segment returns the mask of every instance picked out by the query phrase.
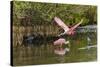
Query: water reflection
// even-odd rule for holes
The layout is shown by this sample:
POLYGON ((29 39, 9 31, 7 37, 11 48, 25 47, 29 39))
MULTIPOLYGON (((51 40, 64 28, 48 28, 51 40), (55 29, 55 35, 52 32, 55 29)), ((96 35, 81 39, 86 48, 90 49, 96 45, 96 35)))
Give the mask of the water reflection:
POLYGON ((68 48, 63 48, 63 45, 68 44, 69 44, 69 41, 67 41, 63 38, 58 38, 60 39, 55 40, 53 43, 55 47, 54 53, 62 56, 65 55, 66 52, 69 52, 70 49, 68 48))
POLYGON ((92 45, 90 46, 83 47, 78 49, 80 50, 82 49, 86 49, 90 50, 90 48, 96 48, 98 46, 96 45, 92 45))
POLYGON ((58 48, 54 50, 54 53, 58 55, 62 56, 66 54, 66 52, 69 52, 71 50, 68 48, 58 48))
POLYGON ((92 41, 96 39, 92 33, 91 36, 88 32, 86 39, 87 43, 86 42, 86 46, 79 48, 79 50, 82 49, 82 50, 85 49, 90 50, 92 48, 96 48, 97 47, 97 43, 93 42, 95 41, 92 41))
POLYGON ((75 36, 71 37, 67 37, 63 36, 66 38, 61 37, 51 36, 44 36, 46 37, 39 35, 38 35, 39 37, 32 35, 32 36, 30 35, 23 37, 23 43, 22 45, 25 45, 23 46, 14 47, 13 50, 13 58, 14 56, 13 60, 15 65, 36 64, 47 64, 56 63, 71 62, 76 61, 74 62, 83 61, 95 60, 96 58, 96 48, 94 50, 94 46, 95 48, 96 46, 96 35, 94 35, 94 33, 91 34, 92 33, 88 33, 90 34, 95 36, 89 37, 91 40, 88 40, 88 35, 87 37, 85 34, 81 34, 81 35, 79 34, 75 36), (93 49, 90 49, 87 51, 86 52, 88 44, 90 47, 91 48, 93 48, 93 49), (56 42, 59 44, 54 43, 56 42), (93 44, 89 45, 91 43, 93 44), (61 43, 58 43, 59 42, 61 43))

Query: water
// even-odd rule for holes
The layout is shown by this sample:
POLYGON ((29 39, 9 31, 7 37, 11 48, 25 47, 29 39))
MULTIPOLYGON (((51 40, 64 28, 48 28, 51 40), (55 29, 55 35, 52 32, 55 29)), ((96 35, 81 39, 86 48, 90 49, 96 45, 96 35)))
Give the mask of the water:
MULTIPOLYGON (((55 49, 57 52, 57 46, 54 46, 53 44, 53 40, 51 41, 50 42, 45 40, 46 41, 42 42, 43 40, 39 39, 41 40, 38 40, 38 43, 31 44, 27 44, 27 46, 23 46, 26 44, 22 44, 15 47, 13 47, 13 65, 30 65, 45 64, 49 64, 62 63, 66 63, 81 62, 96 61, 97 59, 97 47, 94 47, 87 49, 88 48, 84 49, 79 49, 81 48, 89 46, 97 45, 97 36, 96 32, 91 32, 87 33, 78 33, 74 35, 76 36, 69 36, 65 37, 67 41, 71 42, 69 43, 70 47, 66 44, 62 46, 62 51, 63 49, 62 53, 66 48, 71 49, 68 51, 64 51, 66 52, 62 55, 58 55, 60 54, 55 53, 55 49), (88 41, 88 36, 90 39, 90 41, 88 41)), ((16 41, 13 42, 16 43, 16 41)), ((52 37, 51 39, 53 39, 52 37)))
POLYGON ((87 26, 79 27, 78 28, 76 31, 81 33, 86 32, 97 32, 97 25, 85 25, 87 26))

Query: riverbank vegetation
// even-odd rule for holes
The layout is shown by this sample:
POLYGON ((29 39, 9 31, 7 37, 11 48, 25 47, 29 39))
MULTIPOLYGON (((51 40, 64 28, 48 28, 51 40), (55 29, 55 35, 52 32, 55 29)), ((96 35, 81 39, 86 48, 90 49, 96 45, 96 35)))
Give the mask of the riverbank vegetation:
POLYGON ((83 21, 82 25, 93 24, 97 24, 97 8, 96 6, 86 5, 82 5, 66 4, 50 3, 43 3, 35 2, 19 1, 13 1, 13 25, 16 26, 26 26, 41 25, 52 25, 53 22, 53 18, 56 16, 60 18, 68 25, 72 25, 78 23, 81 19, 82 18, 84 19, 84 23, 83 21))

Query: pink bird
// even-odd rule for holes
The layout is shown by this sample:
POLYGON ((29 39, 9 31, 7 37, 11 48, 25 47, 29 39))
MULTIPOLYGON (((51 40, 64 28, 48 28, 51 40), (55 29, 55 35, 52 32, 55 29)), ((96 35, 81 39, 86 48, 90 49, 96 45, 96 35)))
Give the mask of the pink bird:
POLYGON ((59 38, 58 40, 54 41, 54 45, 61 45, 62 46, 64 44, 68 44, 70 42, 68 41, 67 41, 63 38, 59 38))
POLYGON ((63 29, 64 29, 64 33, 62 33, 59 35, 57 36, 65 35, 63 34, 72 35, 76 32, 74 31, 83 21, 83 19, 81 19, 81 21, 77 24, 74 26, 70 28, 60 19, 61 18, 56 17, 54 19, 59 26, 63 29))
MULTIPOLYGON (((53 42, 55 46, 60 46, 54 50, 54 53, 59 55, 63 55, 61 56, 65 55, 66 52, 69 51, 69 48, 64 49, 63 50, 62 45, 67 44, 69 44, 69 41, 67 41, 63 38, 59 38, 59 39, 53 42)), ((69 46, 70 48, 70 45, 69 46)))
POLYGON ((69 52, 71 50, 69 48, 66 48, 62 49, 55 49, 54 52, 56 54, 62 56, 66 54, 66 52, 69 52))

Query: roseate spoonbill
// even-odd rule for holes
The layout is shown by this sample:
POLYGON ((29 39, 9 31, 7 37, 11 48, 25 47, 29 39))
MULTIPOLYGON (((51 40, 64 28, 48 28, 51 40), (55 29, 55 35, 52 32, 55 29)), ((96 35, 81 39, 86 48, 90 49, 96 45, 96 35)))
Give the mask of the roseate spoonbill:
POLYGON ((83 21, 83 19, 81 19, 81 21, 77 24, 70 28, 59 18, 58 17, 54 17, 55 22, 63 29, 64 29, 64 33, 62 33, 59 35, 57 36, 65 35, 63 34, 72 35, 76 32, 74 31, 83 21))
POLYGON ((69 52, 71 50, 68 48, 64 48, 66 49, 55 49, 54 52, 56 54, 62 56, 66 54, 66 52, 69 52))
POLYGON ((62 46, 64 44, 69 44, 69 41, 67 41, 63 38, 60 38, 52 43, 54 43, 54 45, 61 45, 62 46))
POLYGON ((70 48, 63 49, 62 46, 64 44, 68 44, 69 47, 70 47, 69 41, 67 41, 63 38, 59 38, 58 40, 54 41, 54 45, 59 47, 55 49, 54 52, 54 53, 59 55, 63 55, 67 52, 65 51, 69 51, 69 49, 70 48))

